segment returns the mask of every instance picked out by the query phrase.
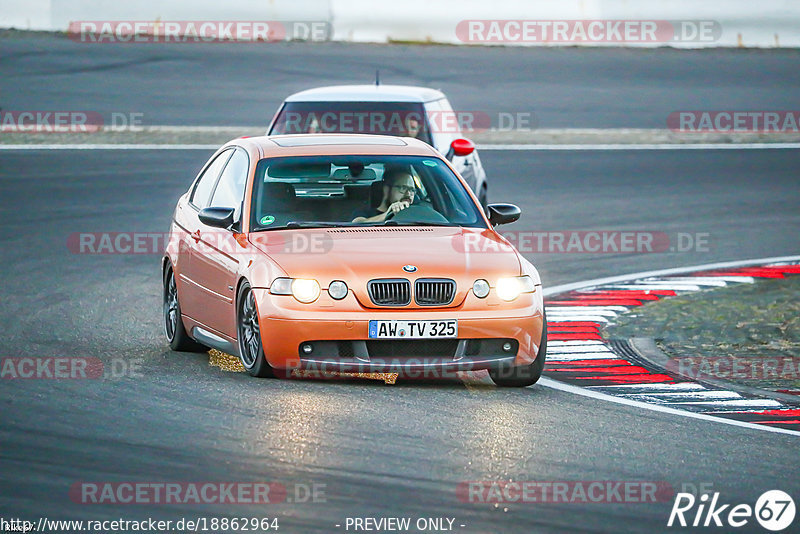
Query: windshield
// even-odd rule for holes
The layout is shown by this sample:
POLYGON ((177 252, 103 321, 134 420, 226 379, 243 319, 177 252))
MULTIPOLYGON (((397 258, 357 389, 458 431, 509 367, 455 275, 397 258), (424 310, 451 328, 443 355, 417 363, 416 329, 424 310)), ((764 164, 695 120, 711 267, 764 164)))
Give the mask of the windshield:
POLYGON ((431 144, 424 106, 420 103, 390 102, 286 102, 278 115, 269 135, 315 133, 357 133, 414 137, 431 144))
POLYGON ((257 165, 253 190, 250 227, 254 231, 321 226, 355 226, 379 224, 487 227, 478 207, 457 177, 443 161, 435 157, 405 156, 306 156, 263 159, 257 165))

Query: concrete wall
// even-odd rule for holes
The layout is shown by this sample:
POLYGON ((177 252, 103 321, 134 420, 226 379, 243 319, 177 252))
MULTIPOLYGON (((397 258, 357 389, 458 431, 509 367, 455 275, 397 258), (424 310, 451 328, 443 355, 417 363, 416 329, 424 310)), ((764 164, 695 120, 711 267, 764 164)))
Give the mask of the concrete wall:
MULTIPOLYGON (((772 47, 800 47, 800 0, 610 0, 415 0, 405 0, 401 3, 376 0, 240 0, 233 2, 206 0, 143 0, 121 3, 93 0, 0 0, 0 26, 23 29, 64 31, 71 21, 143 20, 308 21, 325 21, 332 25, 334 40, 359 42, 422 41, 463 44, 455 28, 464 20, 527 20, 550 21, 589 20, 713 21, 717 30, 713 40, 677 42, 669 40, 654 42, 629 42, 624 46, 716 47, 723 46, 772 47)), ((615 42, 571 41, 559 45, 618 46, 615 42)), ((554 44, 536 41, 493 43, 530 46, 554 44)))

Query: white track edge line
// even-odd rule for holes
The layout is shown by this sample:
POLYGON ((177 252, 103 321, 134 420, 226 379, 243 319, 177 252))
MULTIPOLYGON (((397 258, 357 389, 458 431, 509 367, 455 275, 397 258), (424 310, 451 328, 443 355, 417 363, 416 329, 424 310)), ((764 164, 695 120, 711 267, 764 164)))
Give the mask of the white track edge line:
POLYGON ((9 144, 9 145, 0 144, 0 150, 109 150, 215 150, 224 145, 210 144, 44 144, 38 145, 34 144, 16 145, 9 144))
POLYGON ((560 151, 564 150, 585 151, 616 150, 713 150, 717 149, 726 150, 787 149, 800 149, 800 143, 692 143, 678 144, 672 143, 652 144, 644 143, 642 144, 497 144, 477 145, 478 150, 491 151, 499 151, 503 150, 514 151, 560 151))
MULTIPOLYGON (((690 144, 517 144, 477 145, 478 150, 491 151, 581 151, 624 150, 752 150, 775 149, 800 149, 800 143, 704 143, 690 144)), ((0 144, 0 150, 216 150, 223 144, 79 144, 0 144)))

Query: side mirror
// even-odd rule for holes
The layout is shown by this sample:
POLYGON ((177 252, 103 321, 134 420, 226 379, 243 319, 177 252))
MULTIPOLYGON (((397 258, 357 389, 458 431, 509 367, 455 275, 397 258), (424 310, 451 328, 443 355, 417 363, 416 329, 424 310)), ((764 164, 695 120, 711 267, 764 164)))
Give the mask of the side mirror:
POLYGON ((199 218, 202 223, 208 226, 228 229, 233 223, 233 219, 235 211, 235 208, 215 207, 208 207, 202 209, 199 213, 199 218))
POLYGON ((517 221, 521 215, 521 211, 518 206, 511 204, 489 204, 487 207, 490 223, 494 226, 511 223, 517 221))
POLYGON ((475 150, 475 146, 473 142, 468 139, 463 138, 459 138, 452 141, 451 146, 451 150, 454 156, 466 156, 470 154, 475 150))

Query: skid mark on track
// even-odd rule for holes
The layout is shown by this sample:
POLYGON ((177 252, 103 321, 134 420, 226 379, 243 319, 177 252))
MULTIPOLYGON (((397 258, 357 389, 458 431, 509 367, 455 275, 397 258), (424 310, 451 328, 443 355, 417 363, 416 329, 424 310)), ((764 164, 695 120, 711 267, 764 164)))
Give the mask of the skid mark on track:
MULTIPOLYGON (((326 373, 311 371, 293 370, 289 378, 306 379, 338 379, 359 378, 375 380, 382 380, 386 384, 395 384, 398 377, 397 373, 344 373, 326 372, 326 373)), ((209 365, 217 367, 227 372, 244 373, 246 370, 237 357, 214 349, 212 349, 208 352, 209 356, 209 365)))

